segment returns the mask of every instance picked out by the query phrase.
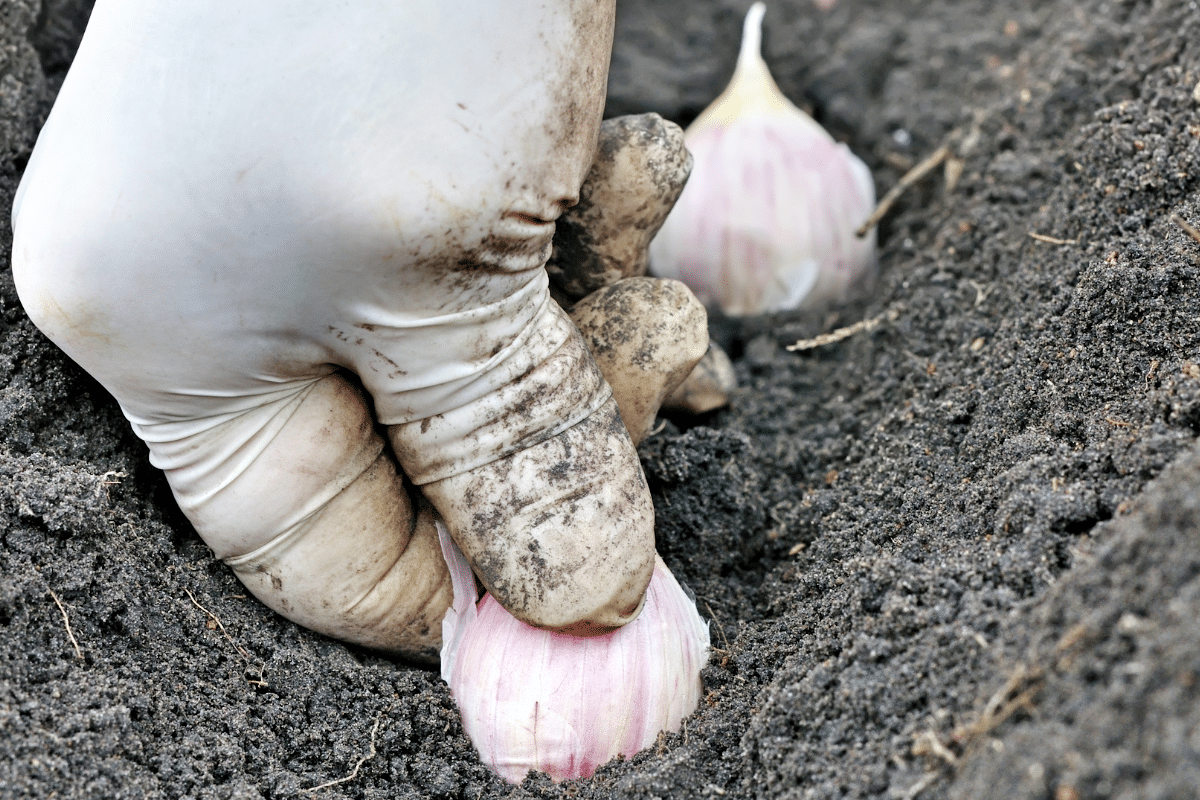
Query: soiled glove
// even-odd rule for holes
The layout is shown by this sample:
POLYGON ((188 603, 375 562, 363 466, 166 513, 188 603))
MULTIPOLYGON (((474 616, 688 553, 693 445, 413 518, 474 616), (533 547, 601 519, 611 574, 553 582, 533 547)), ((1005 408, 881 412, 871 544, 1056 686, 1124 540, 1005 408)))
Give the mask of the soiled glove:
POLYGON ((372 1, 354 3, 98 0, 81 47, 27 168, 14 205, 14 279, 31 320, 114 395, 200 535, 257 597, 284 616, 326 634, 417 659, 435 660, 451 588, 432 520, 439 514, 487 588, 517 617, 543 627, 590 634, 636 617, 654 563, 653 510, 637 457, 608 387, 575 327, 549 295, 544 268, 558 215, 575 203, 595 153, 612 35, 613 2, 372 1))

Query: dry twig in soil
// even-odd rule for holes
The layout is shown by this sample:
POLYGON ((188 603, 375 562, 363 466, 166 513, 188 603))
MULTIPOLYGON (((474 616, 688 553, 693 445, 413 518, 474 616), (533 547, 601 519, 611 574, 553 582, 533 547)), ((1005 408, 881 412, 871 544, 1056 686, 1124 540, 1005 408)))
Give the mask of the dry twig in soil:
POLYGON ((909 188, 918 182, 942 163, 951 155, 951 147, 947 144, 943 144, 931 155, 907 172, 892 189, 888 191, 865 222, 856 230, 856 235, 861 238, 884 217, 898 198, 909 188))
POLYGON ((1046 235, 1030 231, 1028 237, 1040 242, 1056 245, 1075 245, 1079 241, 1075 239, 1063 239, 1046 235))
POLYGON ((792 352, 812 349, 841 341, 853 335, 863 331, 869 331, 879 325, 885 318, 890 321, 895 321, 899 315, 899 311, 893 308, 872 318, 861 320, 851 325, 808 339, 799 340, 785 349, 792 352))
POLYGON ((1189 236, 1198 243, 1200 243, 1200 229, 1198 229, 1176 214, 1171 214, 1169 219, 1183 230, 1189 236))

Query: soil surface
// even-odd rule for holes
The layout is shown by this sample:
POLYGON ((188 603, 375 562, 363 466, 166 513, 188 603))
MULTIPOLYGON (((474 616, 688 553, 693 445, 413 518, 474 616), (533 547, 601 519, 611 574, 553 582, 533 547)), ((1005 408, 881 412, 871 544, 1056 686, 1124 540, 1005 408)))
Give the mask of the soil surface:
MULTIPOLYGON (((1200 246, 1170 215, 1200 226, 1200 10, 1194 0, 838 1, 826 12, 807 0, 775 0, 766 17, 765 53, 782 88, 871 165, 881 194, 912 164, 948 141, 964 169, 952 186, 940 169, 905 195, 880 226, 881 280, 868 302, 828 314, 713 321, 743 382, 730 407, 701 420, 672 420, 640 448, 656 503, 660 552, 711 618, 715 652, 704 674, 706 697, 683 731, 587 780, 558 786, 535 776, 511 788, 479 764, 439 676, 339 644, 292 625, 254 601, 194 535, 111 398, 42 337, 22 312, 11 281, 7 213, 0 222, 0 798, 406 798, 410 797, 1195 798, 1200 782, 1200 246), (789 353, 792 341, 877 316, 879 325, 829 346, 789 353)), ((745 0, 621 2, 608 112, 656 111, 686 124, 721 90, 735 58, 745 0)), ((87 0, 0 0, 0 205, 5 209, 84 26, 87 0)))

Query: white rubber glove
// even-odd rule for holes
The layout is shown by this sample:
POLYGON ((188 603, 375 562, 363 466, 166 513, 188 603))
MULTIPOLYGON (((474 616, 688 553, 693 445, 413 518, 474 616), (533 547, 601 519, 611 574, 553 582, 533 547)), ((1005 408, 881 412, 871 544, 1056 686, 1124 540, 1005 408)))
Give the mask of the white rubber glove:
POLYGON ((85 38, 28 165, 14 208, 14 278, 32 321, 113 393, 201 536, 259 598, 286 617, 330 635, 417 658, 435 659, 441 618, 452 597, 426 495, 488 588, 515 615, 536 625, 586 632, 624 623, 635 616, 654 565, 652 506, 638 462, 607 387, 574 328, 548 294, 544 269, 557 216, 574 203, 595 152, 611 45, 613 1, 523 0, 362 0, 351 4, 282 0, 97 0, 85 38), (400 470, 375 423, 386 426, 400 470))

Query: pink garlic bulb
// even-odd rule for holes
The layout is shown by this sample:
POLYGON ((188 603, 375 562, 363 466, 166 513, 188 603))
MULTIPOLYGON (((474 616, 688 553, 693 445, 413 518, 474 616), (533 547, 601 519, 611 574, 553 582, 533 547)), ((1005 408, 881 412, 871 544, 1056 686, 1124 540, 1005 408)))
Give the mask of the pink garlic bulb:
POLYGON ((474 577, 464 557, 439 522, 439 534, 454 586, 454 604, 443 619, 442 677, 448 684, 462 715, 464 728, 485 763, 508 782, 520 782, 531 769, 546 772, 555 781, 591 776, 595 769, 619 754, 632 755, 654 743, 660 731, 678 731, 683 719, 696 709, 701 695, 700 670, 708 660, 709 628, 664 563, 657 557, 643 609, 637 619, 603 636, 579 637, 534 628, 513 617, 489 594, 477 603, 474 577))
POLYGON ((759 1, 747 13, 737 66, 729 86, 685 131, 685 143, 695 159, 692 174, 680 198, 650 248, 652 273, 685 282, 704 303, 718 305, 726 314, 737 315, 801 308, 816 308, 853 298, 875 275, 875 233, 859 239, 854 232, 868 218, 876 202, 869 168, 780 92, 761 56, 761 25, 766 6, 759 1))

